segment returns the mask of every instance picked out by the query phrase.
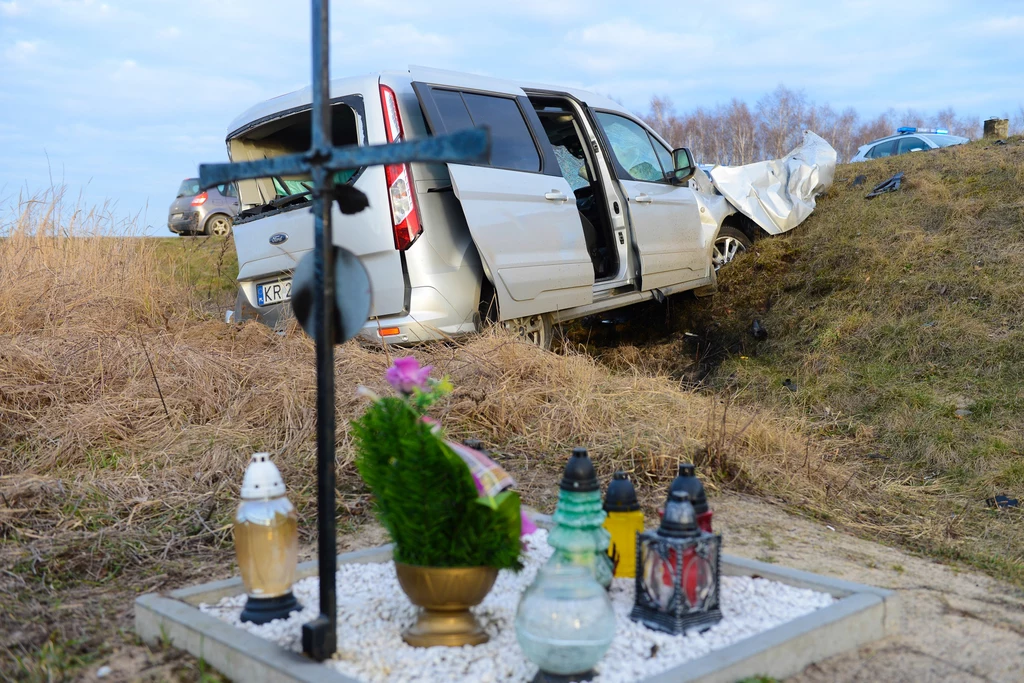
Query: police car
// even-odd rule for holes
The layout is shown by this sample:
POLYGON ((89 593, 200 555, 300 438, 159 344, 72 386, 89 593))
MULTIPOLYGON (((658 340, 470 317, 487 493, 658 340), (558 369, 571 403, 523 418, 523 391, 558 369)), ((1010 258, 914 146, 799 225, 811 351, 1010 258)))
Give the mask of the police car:
POLYGON ((947 129, 933 129, 909 127, 899 127, 895 135, 875 140, 860 147, 857 154, 851 159, 851 163, 886 157, 910 152, 934 149, 967 143, 969 138, 951 135, 947 129))

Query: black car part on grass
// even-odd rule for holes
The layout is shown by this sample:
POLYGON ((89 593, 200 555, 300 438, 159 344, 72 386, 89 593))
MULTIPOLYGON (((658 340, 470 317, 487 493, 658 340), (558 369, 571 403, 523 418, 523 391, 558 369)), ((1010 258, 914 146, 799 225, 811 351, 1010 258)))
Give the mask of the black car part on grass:
POLYGON ((1010 498, 1005 495, 998 495, 994 497, 986 499, 986 503, 989 507, 997 509, 1005 509, 1013 507, 1019 507, 1018 499, 1010 498))
POLYGON ((901 171, 890 178, 876 186, 866 197, 868 199, 878 196, 882 194, 899 190, 904 176, 904 175, 901 171))

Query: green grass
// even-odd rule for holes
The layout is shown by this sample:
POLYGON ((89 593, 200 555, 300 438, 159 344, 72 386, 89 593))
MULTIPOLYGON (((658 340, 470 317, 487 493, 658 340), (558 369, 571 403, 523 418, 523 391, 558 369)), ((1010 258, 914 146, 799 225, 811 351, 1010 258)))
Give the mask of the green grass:
POLYGON ((738 388, 739 401, 811 422, 823 436, 852 439, 840 456, 859 463, 869 451, 880 455, 869 468, 871 483, 883 496, 877 510, 861 509, 846 519, 935 555, 961 560, 1024 583, 1024 522, 1016 511, 997 513, 985 509, 984 498, 999 493, 1024 496, 1024 441, 1020 425, 1024 402, 1024 144, 1019 139, 999 148, 983 143, 837 168, 835 184, 808 220, 788 235, 758 241, 753 251, 722 271, 718 296, 697 305, 694 315, 713 331, 722 346, 741 349, 728 356, 711 380, 712 389, 738 388), (906 173, 902 191, 865 200, 868 189, 898 171, 906 173), (769 340, 757 344, 748 333, 752 318, 759 318, 769 331, 769 340), (862 173, 869 177, 864 187, 852 188, 849 180, 862 173), (781 386, 790 377, 800 388, 793 394, 781 386))
POLYGON ((199 296, 218 301, 229 300, 233 304, 237 286, 235 282, 238 271, 237 257, 232 237, 201 236, 192 237, 152 238, 157 241, 157 253, 166 265, 168 272, 184 283, 199 296))

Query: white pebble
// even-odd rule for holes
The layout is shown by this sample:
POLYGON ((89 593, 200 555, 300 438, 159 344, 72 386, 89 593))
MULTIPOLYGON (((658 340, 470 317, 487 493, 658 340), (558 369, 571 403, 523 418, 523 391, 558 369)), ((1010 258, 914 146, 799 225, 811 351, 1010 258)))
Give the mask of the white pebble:
MULTIPOLYGON (((401 632, 415 621, 416 610, 399 588, 393 563, 340 565, 336 578, 338 597, 338 650, 334 658, 323 663, 347 675, 371 683, 386 681, 420 682, 433 681, 471 682, 530 681, 538 669, 523 656, 516 640, 513 623, 520 596, 552 552, 546 541, 547 533, 543 529, 526 538, 525 567, 519 574, 502 570, 490 594, 474 612, 492 639, 484 645, 455 648, 413 648, 402 641, 401 632)), ((598 668, 597 683, 627 683, 650 676, 832 604, 832 596, 767 580, 744 577, 721 577, 722 621, 707 631, 676 636, 653 631, 629 619, 634 597, 634 579, 614 579, 610 594, 617 619, 616 636, 598 668)), ((294 591, 304 608, 285 619, 258 626, 238 621, 246 596, 223 597, 216 605, 200 605, 201 610, 296 652, 301 652, 301 625, 318 615, 319 579, 314 575, 295 584, 294 591)))

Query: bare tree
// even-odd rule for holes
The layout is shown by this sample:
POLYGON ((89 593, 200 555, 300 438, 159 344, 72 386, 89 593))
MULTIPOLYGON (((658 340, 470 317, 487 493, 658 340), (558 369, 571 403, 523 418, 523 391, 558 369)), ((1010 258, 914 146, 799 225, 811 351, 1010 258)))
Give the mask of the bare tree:
POLYGON ((766 158, 779 158, 786 154, 794 145, 798 136, 801 132, 803 120, 805 115, 806 98, 802 92, 791 90, 780 84, 775 90, 761 98, 757 103, 758 133, 762 156, 766 158))
POLYGON ((756 136, 757 124, 754 117, 746 103, 734 98, 724 112, 724 128, 731 133, 731 143, 728 158, 725 163, 740 165, 750 163, 756 159, 756 136))

